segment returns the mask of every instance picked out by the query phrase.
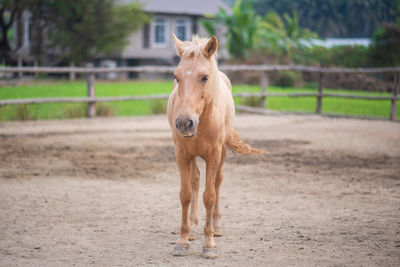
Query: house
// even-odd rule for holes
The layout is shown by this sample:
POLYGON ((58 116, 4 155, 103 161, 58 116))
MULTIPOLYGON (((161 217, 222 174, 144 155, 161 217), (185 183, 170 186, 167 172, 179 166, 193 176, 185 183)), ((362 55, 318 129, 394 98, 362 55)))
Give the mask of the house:
MULTIPOLYGON (((93 59, 95 66, 131 66, 160 64, 165 65, 172 65, 177 64, 178 60, 173 42, 170 35, 173 33, 182 40, 189 40, 194 33, 203 36, 209 35, 202 26, 200 20, 207 14, 217 14, 219 7, 228 8, 225 4, 218 0, 140 0, 136 0, 142 2, 144 11, 150 14, 152 19, 151 23, 144 26, 129 37, 129 42, 123 51, 114 53, 110 56, 100 56, 93 59)), ((33 61, 32 50, 34 39, 29 28, 30 26, 30 16, 29 12, 24 11, 20 20, 15 23, 14 44, 19 44, 18 55, 24 62, 33 61)), ((49 54, 45 56, 44 65, 53 65, 57 64, 57 49, 47 50, 49 54)), ((123 4, 127 4, 135 0, 115 0, 116 3, 123 4)), ((219 52, 220 59, 227 57, 227 52, 223 50, 219 52)), ((129 73, 125 78, 135 78, 137 73, 129 73)), ((224 43, 223 35, 218 33, 221 45, 224 43)), ((116 77, 114 75, 107 78, 116 77)))
MULTIPOLYGON (((118 66, 158 65, 175 65, 179 60, 176 54, 175 47, 170 35, 173 33, 181 40, 190 40, 193 34, 198 34, 201 36, 207 36, 208 34, 199 21, 207 14, 217 14, 219 7, 227 9, 227 7, 223 2, 214 0, 204 0, 200 1, 196 0, 151 0, 144 2, 144 11, 151 14, 152 20, 150 24, 144 25, 141 29, 134 33, 129 38, 129 43, 122 52, 116 55, 112 58, 97 58, 95 64, 98 65, 106 66, 105 61, 115 60, 118 66)), ((220 53, 220 58, 227 58, 227 52, 223 49, 220 53)), ((136 73, 130 73, 127 78, 132 78, 136 77, 136 73)), ((224 42, 223 35, 219 34, 219 38, 222 44, 224 42)), ((125 0, 124 4, 131 1, 125 0)))

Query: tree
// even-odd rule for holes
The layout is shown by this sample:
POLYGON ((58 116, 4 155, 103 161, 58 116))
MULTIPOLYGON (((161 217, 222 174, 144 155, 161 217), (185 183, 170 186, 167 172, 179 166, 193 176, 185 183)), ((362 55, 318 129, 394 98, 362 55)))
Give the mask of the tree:
POLYGON ((383 67, 394 66, 400 66, 400 23, 392 24, 384 23, 380 29, 375 32, 372 39, 372 43, 370 49, 370 54, 371 60, 374 65, 383 67))
POLYGON ((398 15, 394 23, 383 23, 381 27, 373 34, 369 54, 371 61, 374 65, 383 67, 390 66, 400 66, 400 3, 397 7, 397 11, 398 15))
POLYGON ((309 39, 318 38, 317 34, 314 33, 300 27, 297 13, 294 11, 292 17, 285 13, 283 16, 284 20, 276 13, 268 13, 263 20, 260 21, 259 39, 259 46, 264 49, 274 52, 283 61, 291 62, 294 52, 295 52, 307 47, 309 39))
POLYGON ((136 30, 144 23, 149 22, 149 17, 143 12, 139 3, 133 3, 126 5, 119 5, 113 0, 77 0, 73 1, 55 0, 1 0, 0 9, 0 26, 1 30, 0 49, 0 56, 4 59, 10 59, 12 52, 8 38, 11 27, 15 19, 17 13, 27 9, 31 14, 31 35, 35 37, 35 41, 31 45, 31 53, 39 62, 44 49, 46 44, 60 49, 62 53, 62 57, 65 61, 80 64, 86 61, 92 56, 112 53, 120 50, 128 43, 127 39, 130 33, 136 30))
POLYGON ((400 0, 325 0, 321 1, 311 0, 255 0, 255 9, 258 14, 263 16, 267 13, 274 12, 281 16, 285 13, 295 11, 298 13, 300 20, 300 26, 318 33, 319 36, 326 37, 370 37, 374 31, 378 29, 383 21, 393 23, 396 17, 396 8, 400 2, 400 0))
POLYGON ((202 23, 210 35, 216 35, 216 25, 221 24, 227 28, 226 34, 228 50, 231 55, 237 58, 246 58, 251 50, 255 47, 256 43, 255 43, 258 27, 258 22, 259 18, 255 12, 251 1, 247 1, 237 0, 231 10, 227 11, 220 7, 219 12, 213 17, 211 17, 207 20, 203 20, 202 23))
POLYGON ((36 62, 41 65, 42 61, 42 57, 46 48, 45 45, 46 44, 44 36, 46 33, 51 22, 51 16, 50 7, 56 2, 52 0, 29 0, 25 6, 26 9, 31 13, 30 32, 30 38, 32 39, 30 43, 30 51, 31 55, 35 58, 36 62))
POLYGON ((9 32, 16 16, 17 12, 21 10, 23 6, 24 2, 19 0, 2 0, 0 4, 0 31, 1 29, 0 36, 0 59, 8 61, 10 58, 11 48, 9 40, 9 32))
POLYGON ((98 55, 107 54, 121 50, 127 43, 129 34, 140 27, 144 23, 148 22, 149 18, 141 9, 140 3, 133 3, 126 5, 118 5, 112 0, 75 0, 73 4, 69 1, 55 0, 49 8, 51 27, 49 30, 49 37, 52 44, 60 48, 65 60, 77 64, 83 63, 94 55, 98 55))

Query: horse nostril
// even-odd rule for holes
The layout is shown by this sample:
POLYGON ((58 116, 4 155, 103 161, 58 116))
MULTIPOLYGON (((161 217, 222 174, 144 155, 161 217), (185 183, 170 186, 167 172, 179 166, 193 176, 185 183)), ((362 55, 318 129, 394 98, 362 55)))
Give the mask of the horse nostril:
POLYGON ((187 126, 190 130, 193 126, 193 120, 189 119, 187 125, 187 126))
POLYGON ((175 126, 178 131, 186 133, 188 132, 192 132, 196 127, 197 123, 197 121, 188 117, 186 117, 180 118, 182 117, 175 119, 175 126))

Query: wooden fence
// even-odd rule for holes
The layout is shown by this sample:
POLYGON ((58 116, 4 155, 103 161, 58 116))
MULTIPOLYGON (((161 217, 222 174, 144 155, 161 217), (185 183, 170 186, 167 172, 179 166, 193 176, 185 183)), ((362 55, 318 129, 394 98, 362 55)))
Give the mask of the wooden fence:
MULTIPOLYGON (((322 98, 328 97, 375 100, 391 100, 391 105, 389 115, 389 120, 395 120, 398 97, 398 93, 400 89, 400 67, 376 68, 359 68, 355 69, 345 68, 328 68, 286 65, 228 65, 224 66, 220 66, 220 70, 233 72, 240 71, 255 71, 261 73, 261 93, 234 93, 233 96, 238 97, 261 97, 261 108, 265 107, 266 98, 271 97, 316 97, 316 113, 321 115, 322 109, 322 98), (393 91, 391 96, 368 96, 332 93, 323 93, 323 79, 324 75, 329 73, 394 73, 395 75, 393 91), (268 77, 270 72, 275 71, 283 71, 286 70, 319 73, 318 88, 318 93, 268 93, 267 90, 269 81, 268 77)), ((71 78, 75 76, 76 73, 87 74, 87 97, 61 98, 44 98, 22 99, 14 99, 0 100, 0 106, 18 104, 34 104, 56 102, 88 102, 87 116, 91 118, 96 116, 96 111, 95 106, 96 102, 117 101, 147 100, 160 99, 167 99, 169 95, 154 95, 132 96, 108 97, 96 97, 95 92, 95 74, 100 73, 116 72, 159 73, 173 73, 175 66, 149 66, 129 67, 107 68, 94 68, 92 64, 85 67, 0 67, 0 72, 9 73, 18 73, 19 77, 24 73, 69 73, 71 78)))

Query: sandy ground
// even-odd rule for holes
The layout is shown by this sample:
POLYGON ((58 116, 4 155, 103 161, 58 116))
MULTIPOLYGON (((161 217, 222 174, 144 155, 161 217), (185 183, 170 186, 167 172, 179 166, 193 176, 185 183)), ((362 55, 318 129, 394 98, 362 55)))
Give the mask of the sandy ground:
MULTIPOLYGON (((236 128, 250 144, 271 152, 269 160, 263 161, 254 156, 236 156, 229 152, 224 168, 225 178, 222 189, 222 220, 226 236, 216 238, 221 257, 216 260, 205 260, 201 256, 204 235, 191 243, 190 255, 181 259, 170 256, 180 223, 179 181, 169 129, 165 116, 126 118, 106 118, 57 121, 17 122, 0 124, 0 266, 109 266, 152 265, 289 266, 400 266, 400 124, 384 121, 324 118, 315 116, 271 116, 239 115, 236 119, 236 128)), ((204 225, 204 208, 200 199, 201 224, 204 225)), ((199 159, 202 174, 201 179, 204 186, 204 163, 199 159)))

